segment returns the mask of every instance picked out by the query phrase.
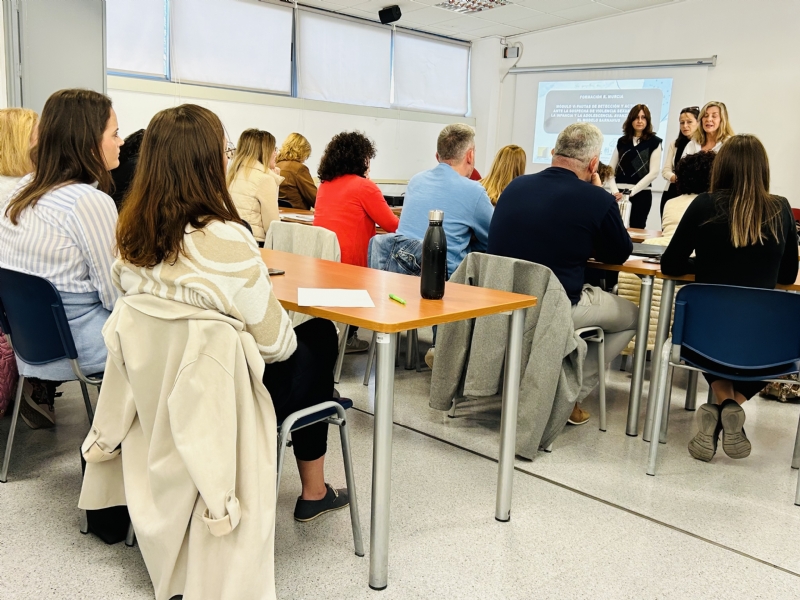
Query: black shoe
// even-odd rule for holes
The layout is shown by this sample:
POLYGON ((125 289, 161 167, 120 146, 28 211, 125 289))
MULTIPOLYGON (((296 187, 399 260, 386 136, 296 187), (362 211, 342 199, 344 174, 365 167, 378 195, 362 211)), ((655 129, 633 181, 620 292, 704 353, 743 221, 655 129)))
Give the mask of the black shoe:
POLYGON ((320 500, 305 500, 300 497, 298 497, 294 513, 294 519, 299 522, 308 522, 326 513, 342 509, 349 506, 349 499, 348 490, 345 488, 337 490, 325 483, 328 490, 326 496, 320 500))
POLYGON ((745 413, 742 407, 734 400, 728 399, 721 406, 721 415, 720 420, 723 432, 722 436, 723 444, 723 449, 728 456, 733 459, 740 459, 748 457, 751 452, 751 444, 747 437, 743 428, 745 420, 745 413))
POLYGON ((697 410, 698 432, 690 441, 688 447, 689 452, 693 458, 707 462, 711 461, 716 452, 717 448, 719 435, 722 428, 720 417, 720 407, 715 404, 704 404, 697 410))

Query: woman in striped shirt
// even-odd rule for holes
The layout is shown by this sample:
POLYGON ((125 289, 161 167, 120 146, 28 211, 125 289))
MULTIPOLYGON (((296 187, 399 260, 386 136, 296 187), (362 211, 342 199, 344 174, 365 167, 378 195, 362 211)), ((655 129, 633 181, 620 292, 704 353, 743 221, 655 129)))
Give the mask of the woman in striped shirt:
MULTIPOLYGON (((270 394, 279 422, 295 411, 333 398, 333 369, 339 349, 335 326, 325 319, 312 319, 293 329, 290 318, 273 293, 266 265, 251 234, 243 225, 224 180, 227 165, 225 133, 219 118, 211 111, 191 103, 158 112, 147 127, 132 185, 119 217, 117 241, 120 256, 113 268, 114 281, 125 295, 148 294, 219 312, 241 321, 256 342, 266 364, 262 380, 270 394)), ((295 508, 295 519, 306 522, 324 513, 349 506, 347 489, 336 490, 324 481, 324 462, 327 446, 327 423, 318 423, 292 433, 293 445, 303 489, 295 508)))
MULTIPOLYGON (((118 296, 111 279, 114 237, 117 217, 114 202, 107 193, 111 188, 110 170, 119 166, 119 149, 123 142, 118 135, 117 119, 109 98, 93 91, 70 89, 56 92, 47 100, 41 115, 37 144, 33 150, 34 173, 22 179, 15 190, 0 205, 0 266, 44 278, 50 281, 60 293, 78 353, 78 360, 84 375, 101 373, 105 368, 106 350, 101 331, 118 296)), ((32 428, 54 426, 53 400, 55 387, 52 382, 76 379, 68 361, 63 360, 43 365, 31 365, 18 360, 20 375, 47 381, 47 386, 36 380, 24 388, 24 400, 19 412, 32 428)))

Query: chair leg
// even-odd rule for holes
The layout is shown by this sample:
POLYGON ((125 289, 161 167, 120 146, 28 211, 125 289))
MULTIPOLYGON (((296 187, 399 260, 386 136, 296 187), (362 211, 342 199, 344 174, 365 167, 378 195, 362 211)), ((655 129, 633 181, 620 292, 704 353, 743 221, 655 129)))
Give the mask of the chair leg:
POLYGON ((620 364, 620 368, 619 370, 624 372, 627 369, 628 355, 622 355, 621 358, 620 364))
POLYGON ((0 482, 5 483, 7 480, 7 475, 16 427, 22 400, 22 392, 25 377, 20 376, 15 396, 15 400, 11 424, 9 430, 2 468, 2 472, 0 472, 0 482))
POLYGON ((80 532, 83 534, 88 534, 89 532, 88 519, 87 510, 80 510, 80 532))
POLYGON ((365 373, 363 381, 363 386, 368 386, 370 378, 374 363, 376 349, 377 333, 373 332, 367 357, 367 361, 365 373))
POLYGON ((412 334, 413 336, 412 342, 414 363, 417 374, 422 371, 421 366, 418 335, 418 330, 414 329, 412 334))
POLYGON ((338 384, 340 380, 341 373, 343 362, 344 357, 346 352, 346 346, 350 328, 350 326, 346 325, 344 330, 344 334, 340 342, 339 347, 339 353, 338 355, 334 373, 334 383, 338 384))
POLYGON ((281 480, 282 470, 288 438, 288 431, 285 435, 282 431, 279 435, 278 444, 277 463, 276 494, 276 503, 281 480))
POLYGON ((599 389, 600 419, 599 427, 600 431, 607 432, 607 423, 606 419, 607 415, 606 410, 606 370, 604 346, 604 339, 601 339, 597 344, 598 365, 600 370, 599 389))
POLYGON ((408 330, 406 333, 406 351, 405 366, 405 370, 411 370, 414 368, 413 361, 413 353, 414 349, 413 338, 413 330, 408 330))
POLYGON ((365 555, 363 544, 358 506, 354 473, 350 448, 349 431, 346 419, 342 419, 339 426, 343 457, 350 504, 350 513, 354 539, 355 554, 361 558, 365 555))
POLYGON ((80 384, 87 414, 89 418, 90 425, 93 423, 94 413, 91 403, 86 383, 80 380, 80 384))
POLYGON ((450 410, 448 413, 448 417, 450 418, 454 418, 456 412, 458 395, 457 395, 453 397, 452 401, 452 405, 450 410))
POLYGON ((714 395, 712 387, 709 384, 707 399, 706 403, 709 404, 714 404, 716 403, 716 399, 714 395))
POLYGON ((667 439, 669 419, 669 413, 673 386, 674 368, 670 366, 667 376, 667 390, 664 402, 665 401, 660 430, 660 443, 665 444, 667 439))
MULTIPOLYGON (((654 402, 653 430, 655 430, 656 424, 660 424, 662 420, 665 402, 668 372, 670 367, 669 363, 672 341, 669 337, 665 342, 661 350, 662 354, 659 366, 659 372, 655 374, 657 379, 652 383, 656 386, 655 393, 650 395, 654 402)), ((654 431, 651 437, 647 470, 646 474, 654 477, 658 450, 660 440, 656 436, 654 431)))
POLYGON ((794 504, 798 506, 800 506, 800 473, 798 473, 798 482, 796 490, 796 494, 794 504))
POLYGON ((698 378, 698 371, 689 371, 686 393, 685 410, 690 411, 696 411, 698 378))
POLYGON ((131 522, 129 526, 125 541, 126 546, 130 547, 134 546, 136 540, 135 533, 132 522, 131 522))
POLYGON ((800 469, 800 419, 798 423, 798 428, 796 436, 794 449, 793 453, 792 466, 793 469, 800 469))

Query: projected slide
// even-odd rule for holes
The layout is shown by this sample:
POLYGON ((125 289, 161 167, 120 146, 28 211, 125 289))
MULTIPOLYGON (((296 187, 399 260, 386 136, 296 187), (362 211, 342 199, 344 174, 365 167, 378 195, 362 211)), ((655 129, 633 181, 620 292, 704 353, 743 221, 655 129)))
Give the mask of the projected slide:
POLYGON ((622 126, 631 108, 637 104, 646 104, 651 112, 653 127, 659 137, 665 139, 667 129, 672 88, 672 78, 659 79, 643 79, 543 82, 539 83, 533 154, 533 163, 550 164, 551 153, 558 135, 567 125, 577 122, 589 122, 598 126, 604 135, 604 144, 600 159, 605 163, 609 162, 618 138, 622 135, 622 126))

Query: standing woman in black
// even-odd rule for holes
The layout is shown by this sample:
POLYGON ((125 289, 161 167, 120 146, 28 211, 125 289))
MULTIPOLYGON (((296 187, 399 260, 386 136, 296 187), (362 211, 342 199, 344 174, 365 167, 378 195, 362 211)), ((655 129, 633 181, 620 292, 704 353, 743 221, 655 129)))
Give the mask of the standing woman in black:
POLYGON ((662 172, 662 176, 669 184, 668 188, 661 194, 660 213, 663 220, 664 207, 667 201, 680 195, 677 184, 676 168, 684 153, 685 148, 698 128, 699 106, 684 108, 681 112, 679 118, 680 131, 676 140, 670 143, 662 172))
POLYGON ((652 203, 652 194, 651 185, 658 175, 661 166, 662 140, 653 133, 650 109, 644 103, 633 106, 623 126, 623 135, 619 139, 609 164, 614 171, 614 175, 608 182, 612 192, 619 201, 622 197, 621 189, 630 191, 631 211, 629 227, 641 229, 645 228, 652 203))
MULTIPOLYGON (((687 208, 667 249, 660 260, 663 274, 674 276, 695 273, 695 282, 773 289, 778 284, 794 284, 798 271, 798 240, 791 208, 786 198, 769 194, 769 167, 767 154, 761 142, 753 135, 733 135, 721 146, 712 169, 710 192, 698 195, 687 208)), ((689 442, 689 452, 697 460, 710 461, 716 450, 718 433, 723 433, 723 449, 730 458, 745 458, 750 454, 751 445, 743 429, 745 415, 741 405, 765 387, 765 382, 733 381, 704 373, 714 393, 716 404, 706 404, 698 409, 699 433, 689 442)))

